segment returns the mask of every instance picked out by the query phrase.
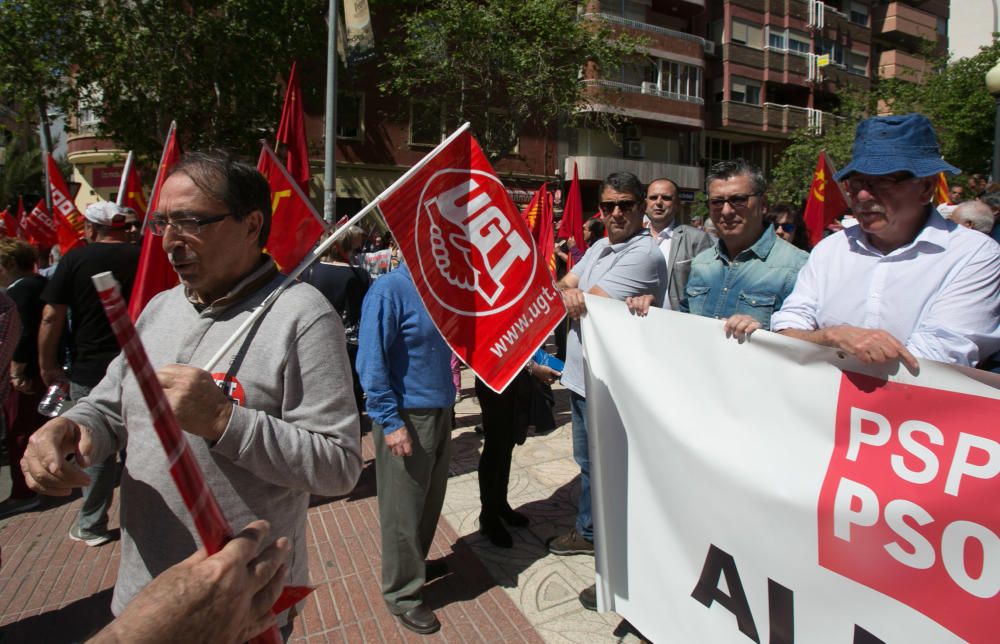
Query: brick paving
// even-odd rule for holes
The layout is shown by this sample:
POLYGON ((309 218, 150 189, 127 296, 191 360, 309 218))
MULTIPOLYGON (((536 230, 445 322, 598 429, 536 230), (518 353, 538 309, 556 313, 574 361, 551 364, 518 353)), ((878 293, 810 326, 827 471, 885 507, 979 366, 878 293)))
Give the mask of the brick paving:
MULTIPOLYGON (((533 519, 530 527, 513 530, 514 548, 499 550, 478 533, 479 502, 476 469, 483 438, 472 429, 481 420, 469 370, 463 371, 463 400, 458 404, 448 491, 429 559, 446 559, 450 573, 426 585, 425 600, 443 622, 440 633, 422 637, 403 629, 384 607, 379 592, 380 554, 372 443, 369 436, 363 437, 364 468, 358 486, 347 496, 334 499, 314 498, 308 517, 311 578, 316 587, 297 622, 291 642, 532 642, 554 644, 637 642, 636 634, 614 613, 599 614, 582 609, 576 594, 594 580, 593 557, 557 557, 547 553, 546 540, 569 529, 575 520, 578 469, 573 461, 566 390, 556 387, 556 430, 543 435, 530 435, 526 444, 515 449, 509 492, 510 503, 533 519)), ((0 643, 80 642, 111 619, 109 606, 119 558, 119 542, 91 549, 66 537, 80 504, 78 495, 64 499, 46 498, 41 509, 0 521, 0 643)), ((0 470, 0 500, 9 493, 9 474, 0 470)), ((112 529, 118 526, 117 509, 110 515, 112 529)))

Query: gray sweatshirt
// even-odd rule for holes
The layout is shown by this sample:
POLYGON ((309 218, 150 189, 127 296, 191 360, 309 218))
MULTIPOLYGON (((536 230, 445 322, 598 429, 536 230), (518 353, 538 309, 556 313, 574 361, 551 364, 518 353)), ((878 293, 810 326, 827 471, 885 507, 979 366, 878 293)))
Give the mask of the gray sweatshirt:
MULTIPOLYGON (((296 284, 285 291, 257 326, 219 364, 212 375, 221 382, 228 371, 232 376, 231 397, 240 400, 224 433, 214 446, 199 436, 184 434, 233 531, 238 531, 255 518, 271 521, 270 541, 286 535, 292 544, 287 584, 308 584, 306 516, 310 493, 327 496, 349 493, 360 475, 361 461, 359 426, 342 323, 324 297, 310 285, 296 284)), ((167 459, 136 381, 122 354, 116 357, 98 387, 64 416, 93 430, 93 463, 127 446, 128 454, 120 488, 122 538, 120 567, 112 604, 115 616, 152 579, 202 546, 189 515, 169 473, 167 459)), ((279 274, 262 288, 252 287, 268 274, 261 267, 219 302, 200 312, 188 299, 181 285, 159 295, 148 304, 136 327, 155 370, 170 363, 204 365, 282 278, 279 274)))

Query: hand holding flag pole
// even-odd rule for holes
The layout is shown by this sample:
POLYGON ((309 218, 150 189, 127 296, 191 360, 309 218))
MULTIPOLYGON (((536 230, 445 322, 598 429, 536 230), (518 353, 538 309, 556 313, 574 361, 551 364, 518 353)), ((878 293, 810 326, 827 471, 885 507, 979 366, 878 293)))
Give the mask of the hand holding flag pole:
MULTIPOLYGON (((166 452, 170 474, 192 518, 196 529, 209 555, 217 553, 233 535, 215 496, 210 489, 170 406, 129 316, 117 282, 110 271, 94 275, 92 279, 117 340, 134 374, 151 415, 154 428, 166 452)), ((313 591, 310 587, 286 586, 272 610, 278 614, 313 591)), ((257 636, 253 641, 262 644, 279 644, 282 640, 275 625, 270 630, 257 636)))

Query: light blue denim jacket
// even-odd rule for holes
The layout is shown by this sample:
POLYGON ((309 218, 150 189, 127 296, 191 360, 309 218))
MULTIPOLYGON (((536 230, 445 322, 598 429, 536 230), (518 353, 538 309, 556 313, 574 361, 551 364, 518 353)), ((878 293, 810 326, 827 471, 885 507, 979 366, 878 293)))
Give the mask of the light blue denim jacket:
POLYGON ((764 329, 769 329, 771 314, 780 309, 784 300, 792 291, 799 271, 809 258, 807 253, 777 237, 772 226, 768 225, 758 240, 734 259, 730 260, 720 239, 714 246, 703 251, 693 260, 690 277, 680 307, 681 311, 709 317, 726 318, 735 314, 748 314, 758 321, 764 329))

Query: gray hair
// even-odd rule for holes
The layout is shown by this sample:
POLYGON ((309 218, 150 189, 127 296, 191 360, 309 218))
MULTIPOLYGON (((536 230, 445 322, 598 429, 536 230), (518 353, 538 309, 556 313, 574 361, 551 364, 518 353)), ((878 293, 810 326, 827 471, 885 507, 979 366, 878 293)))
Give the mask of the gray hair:
POLYGON ((737 176, 749 176, 753 193, 764 194, 767 189, 767 182, 761 169, 757 166, 741 158, 736 159, 717 163, 710 168, 705 181, 706 190, 713 181, 722 180, 724 181, 737 176))
POLYGON ((618 192, 632 194, 635 198, 637 202, 642 202, 645 198, 645 189, 638 177, 631 173, 627 172, 615 172, 608 176, 601 185, 600 192, 603 193, 605 189, 610 188, 618 192))
POLYGON ((961 225, 965 225, 967 221, 973 229, 983 233, 989 234, 994 224, 994 219, 991 208, 986 204, 980 201, 975 200, 965 202, 957 206, 951 214, 952 220, 961 225))
POLYGON ((987 192, 981 195, 978 199, 987 205, 992 210, 1000 210, 1000 192, 995 191, 993 192, 987 192))

